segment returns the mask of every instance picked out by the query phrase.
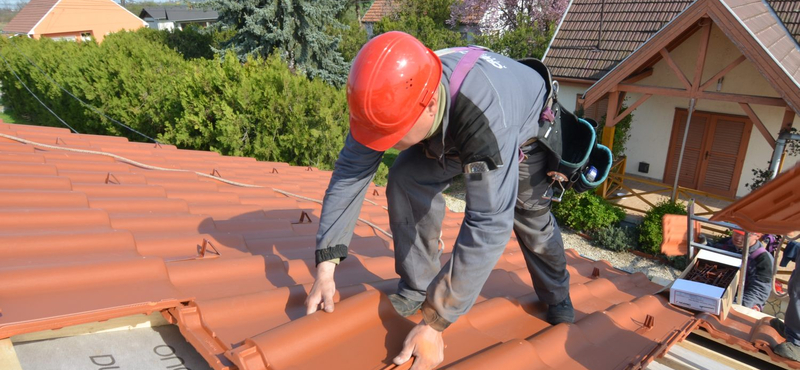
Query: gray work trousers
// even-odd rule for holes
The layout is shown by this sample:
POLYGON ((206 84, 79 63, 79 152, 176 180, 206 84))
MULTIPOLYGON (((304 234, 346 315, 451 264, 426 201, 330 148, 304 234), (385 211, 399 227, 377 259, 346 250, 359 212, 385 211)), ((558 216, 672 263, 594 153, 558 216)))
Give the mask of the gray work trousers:
POLYGON ((785 317, 785 335, 787 341, 800 346, 800 276, 798 276, 797 268, 795 268, 791 275, 788 286, 789 302, 785 317))
MULTIPOLYGON (((442 252, 439 243, 442 222, 445 212, 445 201, 442 193, 449 185, 452 179, 462 172, 461 163, 457 160, 448 160, 443 170, 437 161, 426 156, 421 146, 417 145, 400 153, 389 172, 387 195, 391 228, 394 242, 396 271, 400 277, 398 293, 411 300, 422 301, 426 299, 429 286, 442 268, 440 257, 442 252)), ((569 276, 560 229, 551 213, 542 210, 549 205, 549 200, 542 199, 548 184, 545 169, 545 150, 533 149, 519 165, 519 185, 514 217, 514 229, 539 299, 547 304, 557 304, 565 299, 569 292, 569 276)), ((458 284, 469 291, 459 291, 457 295, 449 297, 429 297, 429 303, 438 310, 443 307, 452 308, 453 312, 466 312, 475 302, 489 274, 496 264, 502 252, 486 250, 485 264, 469 266, 467 271, 458 271, 460 279, 476 277, 470 284, 458 284)))

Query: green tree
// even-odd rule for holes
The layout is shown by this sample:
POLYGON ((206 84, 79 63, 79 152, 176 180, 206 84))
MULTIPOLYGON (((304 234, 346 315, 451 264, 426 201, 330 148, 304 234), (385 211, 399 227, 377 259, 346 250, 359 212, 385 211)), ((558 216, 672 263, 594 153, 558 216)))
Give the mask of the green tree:
POLYGON ((512 58, 517 59, 532 57, 541 59, 554 33, 555 25, 551 25, 546 32, 542 32, 536 22, 532 20, 530 16, 525 14, 519 14, 518 17, 517 27, 502 33, 496 32, 475 36, 475 42, 480 45, 486 46, 494 51, 512 58))
POLYGON ((455 1, 451 0, 399 0, 400 2, 397 6, 398 11, 375 24, 375 33, 379 34, 391 31, 402 31, 413 35, 428 47, 434 50, 457 46, 462 46, 464 42, 460 33, 450 28, 448 24, 451 15, 449 10, 455 1))
POLYGON ((285 60, 293 71, 299 71, 313 78, 319 78, 330 83, 341 86, 346 80, 348 67, 338 48, 339 37, 326 33, 326 29, 345 27, 335 18, 343 6, 342 2, 334 0, 206 0, 204 5, 219 11, 219 20, 215 27, 236 29, 236 34, 228 41, 223 43, 221 49, 216 50, 223 54, 232 49, 243 63, 250 56, 266 57, 276 52, 285 60))

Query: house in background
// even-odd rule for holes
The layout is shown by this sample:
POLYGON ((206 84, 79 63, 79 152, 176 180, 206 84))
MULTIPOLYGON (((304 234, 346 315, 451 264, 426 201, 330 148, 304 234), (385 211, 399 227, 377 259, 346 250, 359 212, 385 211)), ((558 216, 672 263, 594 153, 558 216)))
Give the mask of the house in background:
POLYGON ((3 28, 3 33, 8 34, 25 35, 35 38, 45 37, 57 40, 78 41, 90 40, 93 36, 100 43, 107 34, 123 30, 134 30, 147 26, 142 20, 112 0, 32 0, 3 28))
MULTIPOLYGON (((623 172, 662 182, 671 188, 677 175, 680 189, 730 198, 747 195, 753 169, 765 169, 775 150, 779 133, 797 124, 800 103, 800 0, 670 0, 606 3, 590 0, 572 0, 543 59, 560 84, 559 101, 568 109, 584 108, 586 116, 599 120, 607 115, 602 142, 611 147, 616 124, 629 114, 633 115, 623 172), (687 120, 689 124, 687 139, 683 146, 687 120), (680 174, 676 175, 681 154, 680 174)), ((782 168, 791 168, 799 159, 790 156, 785 158, 782 168)))
POLYGON ((187 6, 176 6, 172 7, 144 7, 138 16, 145 21, 150 28, 161 30, 170 30, 177 29, 182 30, 189 25, 197 25, 201 27, 206 27, 218 20, 218 13, 212 10, 196 9, 191 9, 187 6))
MULTIPOLYGON (((383 17, 388 16, 395 12, 400 4, 400 0, 375 0, 370 7, 365 13, 361 20, 367 32, 369 38, 375 37, 374 30, 374 24, 380 21, 383 17)), ((459 27, 461 34, 469 38, 471 34, 480 34, 480 21, 483 14, 469 14, 462 21, 459 27)))

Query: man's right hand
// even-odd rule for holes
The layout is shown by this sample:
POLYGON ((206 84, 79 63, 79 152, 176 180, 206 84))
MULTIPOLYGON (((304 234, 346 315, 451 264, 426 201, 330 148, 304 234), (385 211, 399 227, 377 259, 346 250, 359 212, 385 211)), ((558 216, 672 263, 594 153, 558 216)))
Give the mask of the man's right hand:
POLYGON ((335 263, 328 261, 323 261, 317 267, 317 277, 305 302, 307 310, 307 315, 316 312, 320 307, 326 312, 333 312, 334 308, 335 283, 334 278, 334 271, 336 267, 335 263))

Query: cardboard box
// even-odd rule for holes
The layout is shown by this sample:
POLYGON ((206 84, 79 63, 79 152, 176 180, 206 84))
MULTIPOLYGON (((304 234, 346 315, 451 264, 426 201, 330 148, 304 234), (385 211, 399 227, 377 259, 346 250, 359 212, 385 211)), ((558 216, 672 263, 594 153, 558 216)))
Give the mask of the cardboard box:
POLYGON ((691 263, 674 282, 670 288, 670 303, 679 306, 720 316, 720 320, 725 320, 732 304, 739 278, 741 263, 741 259, 705 250, 700 250, 691 263), (708 263, 715 264, 723 268, 730 268, 737 269, 734 277, 726 286, 722 287, 690 280, 687 278, 699 264, 703 265, 708 263))

